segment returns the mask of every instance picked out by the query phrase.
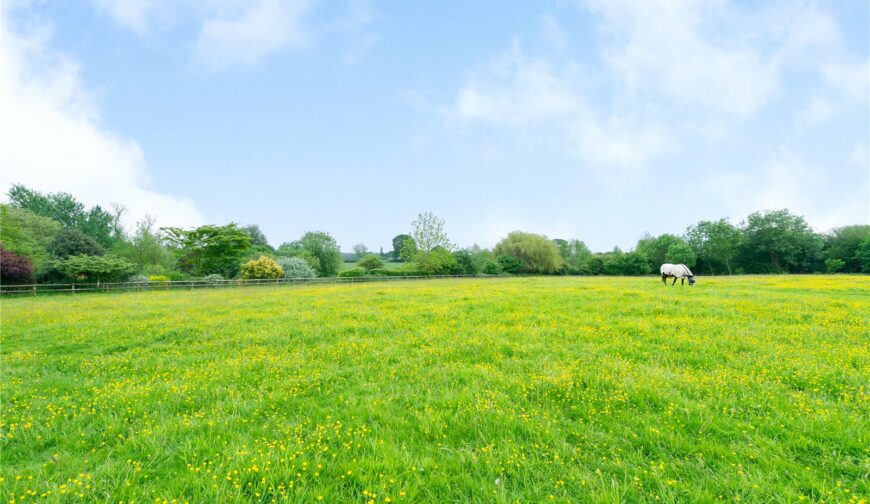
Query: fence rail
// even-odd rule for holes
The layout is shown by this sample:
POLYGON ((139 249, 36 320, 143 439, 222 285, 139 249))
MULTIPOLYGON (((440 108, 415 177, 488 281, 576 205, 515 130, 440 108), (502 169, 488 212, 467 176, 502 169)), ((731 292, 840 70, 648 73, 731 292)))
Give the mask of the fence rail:
POLYGON ((285 278, 262 280, 253 279, 249 280, 241 279, 222 280, 216 281, 194 280, 151 282, 78 283, 52 284, 0 285, 0 295, 32 295, 52 293, 64 293, 71 294, 87 292, 130 291, 145 291, 179 289, 215 288, 226 287, 241 287, 263 285, 289 285, 361 283, 412 280, 422 280, 456 278, 480 278, 488 275, 432 275, 430 276, 391 276, 304 278, 289 279, 285 278))

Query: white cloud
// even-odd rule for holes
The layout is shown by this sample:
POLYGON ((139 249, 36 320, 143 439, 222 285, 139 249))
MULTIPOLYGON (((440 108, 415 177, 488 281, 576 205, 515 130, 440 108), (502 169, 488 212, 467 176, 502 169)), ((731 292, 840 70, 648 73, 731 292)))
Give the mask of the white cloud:
POLYGON ((328 34, 339 33, 346 36, 349 46, 344 55, 347 63, 357 63, 380 41, 379 36, 369 28, 376 18, 364 0, 349 0, 344 17, 332 22, 318 24, 306 19, 313 11, 313 1, 306 0, 90 0, 97 10, 107 15, 123 27, 141 36, 147 34, 154 28, 166 27, 167 22, 181 18, 191 19, 198 28, 193 47, 193 56, 198 64, 208 69, 217 71, 236 66, 250 66, 275 53, 288 48, 299 50, 312 46, 319 39, 328 34))
POLYGON ((715 40, 708 35, 717 31, 710 23, 711 18, 727 18, 725 1, 683 1, 653 0, 641 2, 592 0, 587 3, 591 10, 601 16, 605 33, 610 37, 605 47, 605 59, 633 92, 658 92, 681 104, 691 104, 738 117, 748 116, 764 104, 778 88, 776 63, 742 41, 741 33, 730 33, 715 40))
POLYGON ((106 13, 124 27, 137 33, 142 35, 148 31, 151 21, 151 17, 161 8, 165 8, 163 0, 91 0, 94 5, 100 10, 106 13))
MULTIPOLYGON (((806 163, 797 152, 783 149, 754 171, 733 171, 724 173, 706 182, 707 190, 725 202, 734 215, 746 215, 755 211, 787 208, 793 213, 803 215, 816 230, 823 231, 849 223, 865 223, 870 219, 870 193, 868 189, 870 174, 866 173, 858 189, 844 192, 830 184, 824 169, 806 163)), ((861 153, 852 153, 853 158, 861 153)), ((855 149, 864 149, 861 145, 855 149)))
POLYGON ((243 9, 229 9, 205 20, 200 30, 195 47, 195 54, 198 60, 209 68, 218 70, 238 64, 247 65, 254 64, 263 57, 283 47, 290 46, 298 49, 304 47, 311 37, 300 21, 309 7, 308 2, 304 0, 257 0, 245 3, 243 9))
POLYGON ((108 207, 112 201, 128 206, 130 219, 140 219, 147 214, 154 216, 159 224, 188 226, 202 223, 203 218, 191 201, 161 193, 149 187, 149 177, 143 153, 135 142, 124 139, 100 126, 97 110, 80 81, 78 67, 72 60, 46 50, 46 33, 25 35, 14 32, 6 9, 0 8, 0 118, 0 167, 2 171, 0 189, 4 194, 12 183, 19 183, 38 190, 69 192, 89 205, 98 204, 108 207))
POLYGON ((448 116, 467 121, 479 122, 510 130, 528 140, 544 145, 554 146, 567 152, 590 167, 605 174, 609 171, 637 170, 664 154, 671 146, 671 141, 663 127, 632 115, 599 114, 590 106, 579 67, 572 61, 568 61, 557 71, 552 63, 542 58, 526 58, 516 41, 511 51, 493 61, 487 70, 473 77, 459 91, 455 102, 448 111, 448 116))

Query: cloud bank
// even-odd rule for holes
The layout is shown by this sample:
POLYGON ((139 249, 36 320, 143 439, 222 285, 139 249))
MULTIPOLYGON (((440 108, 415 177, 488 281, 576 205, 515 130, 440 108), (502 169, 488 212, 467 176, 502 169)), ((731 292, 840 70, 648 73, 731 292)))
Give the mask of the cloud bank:
POLYGON ((52 192, 67 191, 89 205, 98 204, 107 208, 114 201, 128 208, 128 224, 151 214, 160 225, 192 226, 203 223, 204 219, 192 201, 151 188, 145 158, 141 149, 136 143, 107 130, 100 125, 98 111, 79 78, 79 67, 75 62, 46 48, 48 37, 45 28, 29 34, 15 31, 8 11, 0 7, 0 118, 0 166, 2 170, 0 189, 5 195, 12 183, 19 183, 38 190, 52 192))

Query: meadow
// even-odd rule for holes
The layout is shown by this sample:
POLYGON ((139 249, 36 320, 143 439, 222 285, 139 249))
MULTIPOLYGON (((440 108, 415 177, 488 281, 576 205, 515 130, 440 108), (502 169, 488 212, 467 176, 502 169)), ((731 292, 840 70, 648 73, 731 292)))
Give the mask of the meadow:
POLYGON ((412 281, 342 285, 287 286, 6 298, 2 299, 2 419, 0 423, 0 495, 4 502, 469 502, 798 502, 867 502, 870 467, 870 276, 772 276, 701 278, 695 288, 663 286, 657 278, 549 277, 412 281))

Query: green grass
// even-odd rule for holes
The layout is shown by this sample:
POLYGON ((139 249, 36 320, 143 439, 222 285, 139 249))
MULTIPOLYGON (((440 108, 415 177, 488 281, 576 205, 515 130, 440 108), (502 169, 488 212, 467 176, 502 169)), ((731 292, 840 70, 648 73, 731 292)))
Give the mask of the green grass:
POLYGON ((53 296, 2 299, 2 403, 0 493, 3 500, 182 502, 318 502, 531 502, 714 501, 795 502, 802 498, 827 502, 867 501, 870 466, 870 319, 870 276, 702 278, 695 288, 662 286, 656 278, 507 278, 53 296))

